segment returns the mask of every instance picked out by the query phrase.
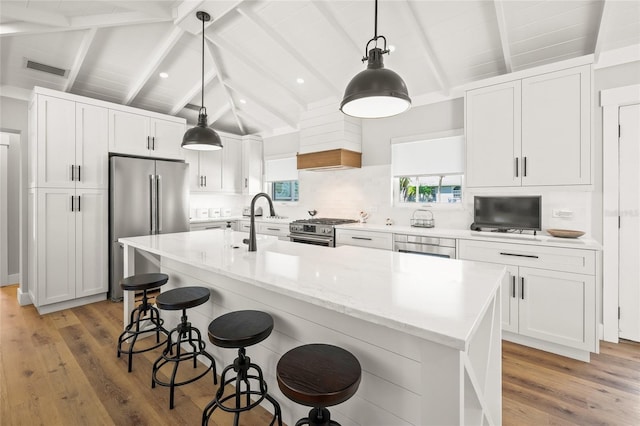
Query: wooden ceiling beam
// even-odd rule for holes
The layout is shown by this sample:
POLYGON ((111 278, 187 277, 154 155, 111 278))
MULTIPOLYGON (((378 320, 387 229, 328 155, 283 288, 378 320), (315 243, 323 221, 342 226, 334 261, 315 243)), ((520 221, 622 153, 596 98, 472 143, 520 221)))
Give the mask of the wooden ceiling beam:
POLYGON ((185 31, 181 28, 177 26, 174 26, 171 32, 156 49, 147 64, 145 68, 131 88, 123 101, 123 105, 129 105, 152 76, 160 65, 183 35, 185 31))
POLYGON ((218 57, 214 51, 211 43, 206 43, 207 47, 212 59, 212 66, 217 76, 218 80, 221 84, 223 91, 231 108, 232 113, 238 126, 238 127, 242 134, 246 134, 244 127, 236 110, 236 106, 234 101, 229 90, 225 84, 224 79, 221 74, 218 61, 218 57))
POLYGON ((97 32, 97 28, 92 28, 87 30, 79 47, 69 74, 67 78, 67 81, 63 89, 65 92, 69 92, 73 86, 80 70, 97 32))
POLYGON ((242 7, 235 10, 250 21, 255 25, 262 29, 263 32, 283 49, 295 60, 306 69, 308 73, 312 75, 336 96, 341 97, 343 93, 341 89, 340 89, 321 72, 317 70, 315 65, 310 62, 299 52, 282 36, 271 27, 251 9, 242 7))
POLYGON ((609 13, 610 9, 610 2, 607 0, 602 1, 602 8, 595 42, 594 47, 594 63, 598 64, 602 50, 602 45, 604 36, 606 31, 606 27, 608 19, 607 17, 609 13))
POLYGON ((358 44, 338 21, 334 14, 331 10, 328 2, 319 0, 312 0, 311 4, 318 10, 325 20, 332 28, 346 43, 348 45, 353 48, 354 53, 358 55, 362 55, 364 51, 364 46, 359 46, 358 44))
POLYGON ((217 46, 226 53, 233 55, 236 59, 244 64, 247 68, 259 72, 264 77, 280 87, 296 102, 301 109, 306 109, 307 106, 304 100, 275 74, 276 73, 263 65, 265 64, 259 64, 242 52, 242 50, 232 45, 220 37, 213 34, 208 34, 206 37, 209 41, 217 46))
POLYGON ((509 38, 508 38, 506 22, 504 11, 503 1, 499 0, 494 0, 494 6, 497 20, 500 39, 502 50, 506 70, 507 74, 513 72, 511 57, 509 38))
MULTIPOLYGON (((175 115, 181 110, 193 99, 200 94, 202 89, 202 84, 199 80, 188 92, 173 106, 169 113, 171 115, 175 115)), ((214 70, 210 70, 205 74, 204 79, 204 85, 205 89, 216 77, 216 73, 214 70)))
POLYGON ((3 2, 1 9, 4 20, 8 18, 20 21, 58 27, 67 27, 71 25, 69 18, 59 13, 52 12, 26 7, 19 6, 8 2, 3 2))
POLYGON ((415 31, 422 46, 422 52, 426 58, 430 69, 441 89, 444 93, 448 93, 450 89, 450 85, 445 72, 442 67, 423 27, 418 18, 417 10, 411 1, 405 0, 405 13, 408 19, 407 20, 415 31))
POLYGON ((250 91, 240 86, 236 83, 230 83, 227 80, 224 84, 230 89, 235 92, 240 96, 250 102, 254 104, 267 112, 281 120, 288 125, 293 128, 297 128, 297 123, 289 117, 281 112, 276 110, 273 105, 269 105, 252 96, 247 95, 250 91))

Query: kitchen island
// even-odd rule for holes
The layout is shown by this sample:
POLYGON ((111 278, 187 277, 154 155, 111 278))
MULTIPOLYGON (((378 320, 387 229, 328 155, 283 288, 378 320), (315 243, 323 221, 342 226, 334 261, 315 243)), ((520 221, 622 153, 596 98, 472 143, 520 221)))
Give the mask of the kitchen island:
MULTIPOLYGON (((352 352, 360 361, 363 371, 361 386, 352 399, 332 409, 332 417, 344 425, 418 425, 501 424, 501 378, 500 287, 506 276, 504 267, 476 263, 354 247, 327 248, 278 240, 274 237, 259 237, 256 252, 249 252, 241 241, 248 234, 232 231, 230 244, 221 230, 207 231, 124 238, 125 275, 134 274, 135 251, 144 251, 160 257, 160 268, 171 277, 164 290, 181 286, 200 285, 212 288, 210 302, 188 311, 190 321, 205 333, 211 319, 233 310, 254 309, 266 311, 274 317, 275 326, 272 335, 260 344, 247 349, 248 355, 263 368, 271 394, 281 403, 284 421, 290 425, 307 414, 308 408, 294 404, 280 393, 275 378, 275 367, 280 356, 290 349, 301 344, 316 342, 335 344, 352 352)), ((223 366, 232 362, 236 352, 209 344, 207 349, 223 366)), ((171 328, 178 320, 178 313, 162 312, 171 328)), ((124 321, 134 302, 125 292, 124 321)))

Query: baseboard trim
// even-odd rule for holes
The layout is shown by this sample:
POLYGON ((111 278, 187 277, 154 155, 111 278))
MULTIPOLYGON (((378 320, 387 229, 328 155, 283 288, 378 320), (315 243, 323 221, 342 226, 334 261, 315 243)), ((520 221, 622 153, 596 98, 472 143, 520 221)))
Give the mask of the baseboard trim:
POLYGON ((21 288, 18 288, 17 295, 18 302, 20 306, 24 306, 29 305, 33 303, 30 294, 27 292, 23 292, 21 288))

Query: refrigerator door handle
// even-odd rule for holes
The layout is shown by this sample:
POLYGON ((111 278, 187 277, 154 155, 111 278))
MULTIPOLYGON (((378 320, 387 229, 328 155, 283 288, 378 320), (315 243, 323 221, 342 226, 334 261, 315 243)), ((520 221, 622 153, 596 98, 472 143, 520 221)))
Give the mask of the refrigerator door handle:
POLYGON ((150 183, 150 213, 150 234, 155 234, 155 218, 156 214, 155 210, 157 207, 156 197, 155 190, 155 175, 151 174, 153 175, 149 175, 150 183))
POLYGON ((156 209, 156 229, 157 233, 162 233, 162 218, 161 214, 162 208, 161 209, 162 203, 162 186, 161 175, 156 175, 156 193, 157 203, 155 207, 156 209))

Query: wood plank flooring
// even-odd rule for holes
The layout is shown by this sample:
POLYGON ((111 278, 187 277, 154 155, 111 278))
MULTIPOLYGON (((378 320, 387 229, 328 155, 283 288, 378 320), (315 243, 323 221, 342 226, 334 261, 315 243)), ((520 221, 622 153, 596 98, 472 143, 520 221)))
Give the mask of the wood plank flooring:
MULTIPOLYGON (((213 383, 205 378, 175 390, 176 406, 172 411, 168 407, 168 388, 150 388, 150 367, 161 349, 134 356, 133 373, 127 373, 126 357, 116 358, 116 341, 121 330, 122 304, 107 301, 41 316, 32 306, 20 307, 16 299, 16 286, 0 287, 0 426, 25 425, 200 425, 202 409, 210 400, 214 391, 213 383)), ((503 425, 640 425, 640 344, 628 342, 616 344, 601 342, 601 353, 592 357, 592 363, 585 363, 503 341, 503 425)), ((242 425, 267 425, 270 417, 265 410, 255 410, 241 420, 242 425)), ((210 425, 232 425, 230 417, 217 412, 210 425)))

